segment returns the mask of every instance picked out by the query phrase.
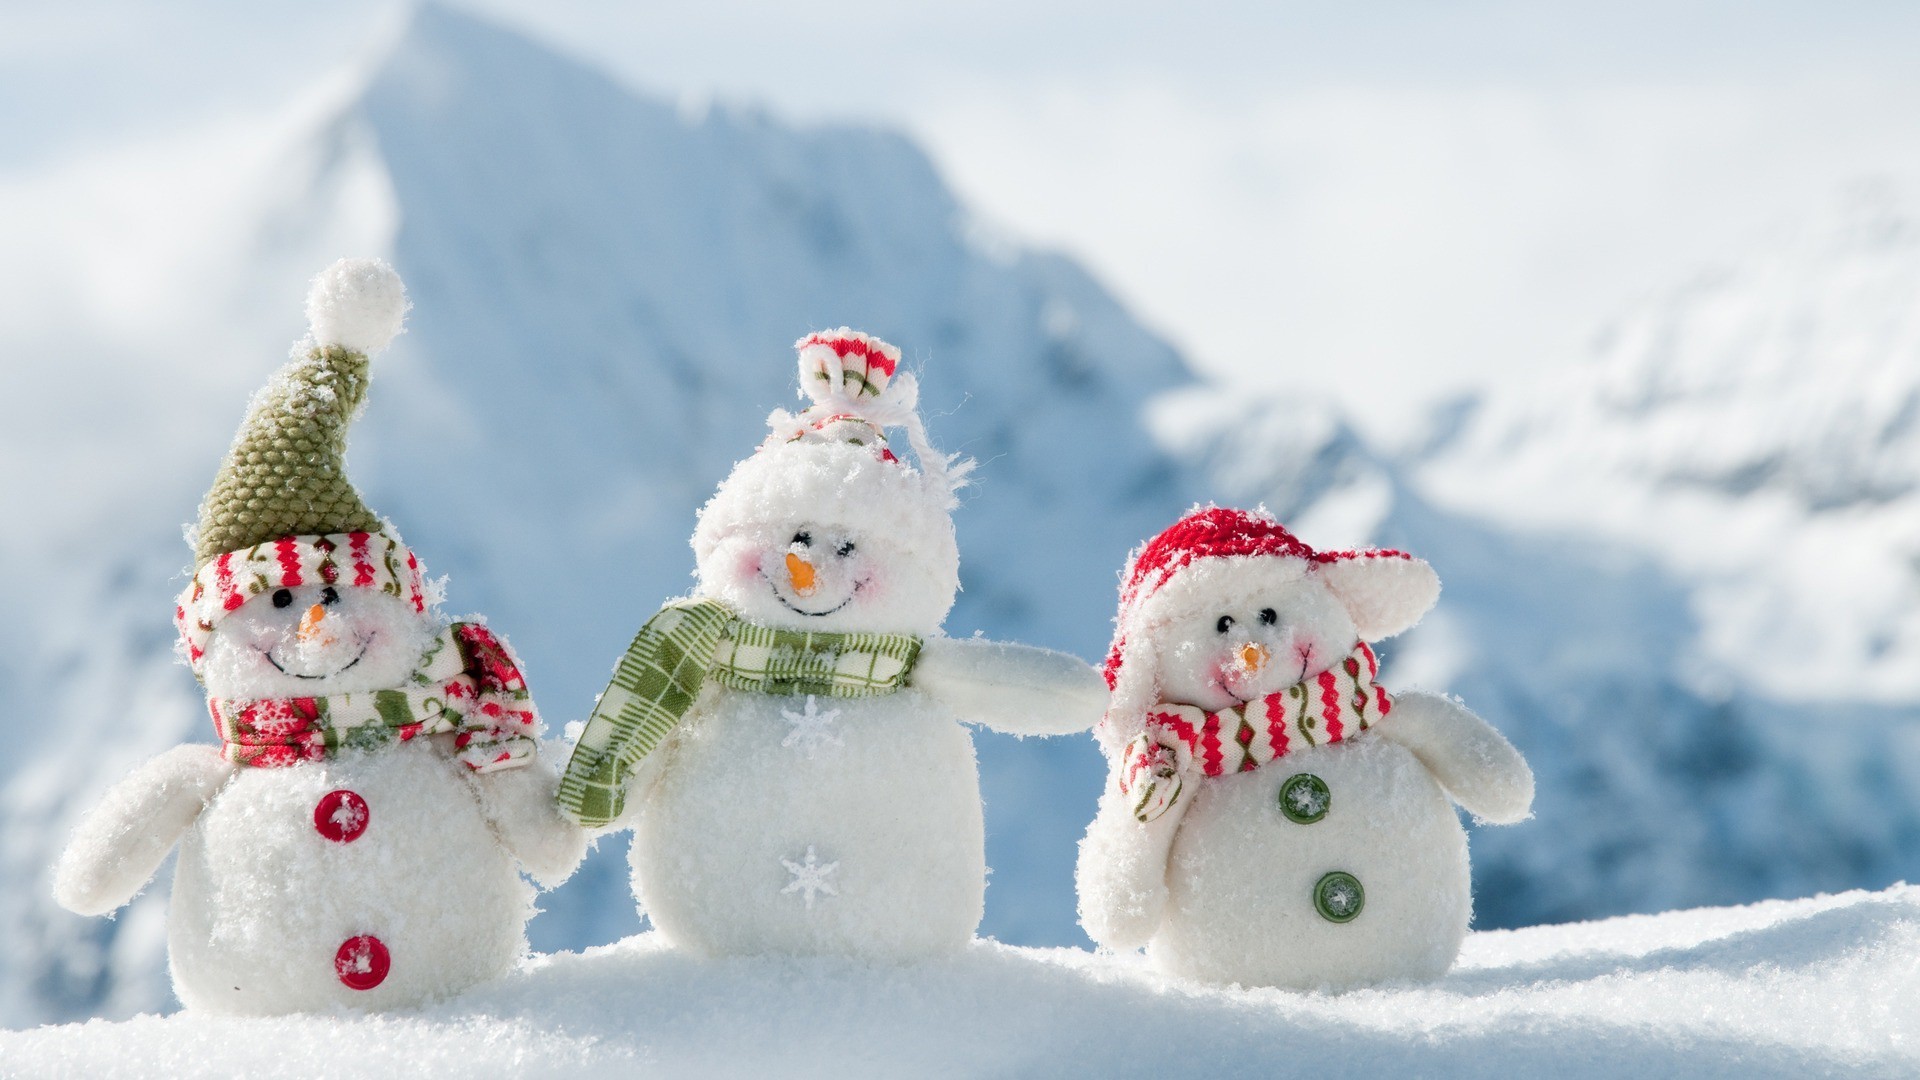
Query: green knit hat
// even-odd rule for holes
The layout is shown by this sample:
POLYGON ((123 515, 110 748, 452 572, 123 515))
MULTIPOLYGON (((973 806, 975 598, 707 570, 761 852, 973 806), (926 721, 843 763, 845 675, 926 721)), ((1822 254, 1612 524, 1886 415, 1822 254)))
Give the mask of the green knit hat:
POLYGON ((341 259, 314 280, 306 303, 311 335, 295 345, 293 358, 251 400, 246 418, 200 508, 194 545, 196 570, 220 555, 291 536, 382 531, 382 520, 367 507, 343 471, 348 427, 365 404, 371 356, 385 347, 400 330, 409 305, 402 282, 394 269, 378 259, 341 259))

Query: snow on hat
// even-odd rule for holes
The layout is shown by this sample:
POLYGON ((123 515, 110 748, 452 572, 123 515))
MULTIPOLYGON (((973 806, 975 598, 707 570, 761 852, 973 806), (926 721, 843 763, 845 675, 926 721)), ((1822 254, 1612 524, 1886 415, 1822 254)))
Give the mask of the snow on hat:
POLYGON ((1198 613, 1211 614, 1221 604, 1314 574, 1322 580, 1348 611, 1364 641, 1391 637, 1413 626, 1437 600, 1440 582, 1427 562, 1391 548, 1318 552, 1286 529, 1262 507, 1252 511, 1208 506, 1195 508, 1130 554, 1123 574, 1114 637, 1103 671, 1113 693, 1107 715, 1098 730, 1103 742, 1115 750, 1136 734, 1147 711, 1159 703, 1157 666, 1153 661, 1156 632, 1175 620, 1198 613))
POLYGON ((176 607, 176 621, 195 668, 218 620, 259 592, 316 583, 378 588, 425 608, 419 564, 386 523, 368 508, 344 472, 347 428, 365 405, 371 358, 399 333, 409 304, 401 279, 389 265, 377 259, 341 259, 313 280, 305 305, 311 334, 295 345, 292 359, 250 400, 248 412, 200 508, 194 536, 195 574, 176 607))
POLYGON ((855 531, 909 556, 903 560, 927 577, 922 591, 939 600, 935 624, 943 616, 958 585, 958 557, 950 513, 972 464, 941 453, 930 444, 917 409, 917 380, 900 367, 900 350, 878 338, 844 327, 808 335, 796 342, 801 390, 812 403, 798 415, 777 409, 768 417, 769 435, 756 452, 738 463, 702 510, 691 542, 708 588, 721 584, 705 571, 714 553, 727 539, 744 530, 781 529, 800 522, 855 531), (884 434, 891 427, 904 428, 917 460, 917 468, 893 453, 884 434))

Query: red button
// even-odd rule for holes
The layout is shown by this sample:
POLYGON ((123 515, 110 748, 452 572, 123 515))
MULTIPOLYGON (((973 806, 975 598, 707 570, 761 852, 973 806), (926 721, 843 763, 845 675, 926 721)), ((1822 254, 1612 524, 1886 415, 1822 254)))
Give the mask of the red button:
POLYGON ((366 801, 354 791, 342 789, 329 792, 320 799, 314 810, 314 826, 321 835, 329 840, 342 843, 352 842, 364 833, 370 820, 370 809, 366 801))
POLYGON ((363 991, 373 989, 383 982, 390 970, 390 952, 376 936, 364 935, 347 939, 337 950, 334 964, 339 980, 352 990, 363 991))

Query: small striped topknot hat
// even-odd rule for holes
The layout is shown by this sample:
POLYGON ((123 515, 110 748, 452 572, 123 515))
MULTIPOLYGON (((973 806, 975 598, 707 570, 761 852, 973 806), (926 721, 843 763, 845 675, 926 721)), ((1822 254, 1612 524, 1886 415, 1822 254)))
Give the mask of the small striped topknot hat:
POLYGON ((387 523, 369 508, 344 472, 348 430, 367 398, 371 359, 400 332, 409 303, 401 279, 389 265, 377 259, 341 259, 312 281, 306 305, 311 334, 295 345, 292 358, 257 392, 202 504, 193 536, 195 572, 175 611, 189 660, 197 668, 207 641, 220 619, 258 593, 310 584, 378 588, 425 609, 419 564, 387 523))
POLYGON ((884 428, 888 422, 902 423, 899 400, 904 393, 908 400, 906 407, 911 412, 917 393, 911 375, 905 375, 896 389, 893 382, 902 357, 898 348, 876 337, 844 327, 837 330, 812 333, 796 342, 801 392, 814 403, 797 415, 776 412, 769 422, 773 429, 768 442, 839 442, 874 446, 883 460, 897 460, 887 445, 884 428))
POLYGON ((917 409, 918 385, 913 373, 901 371, 901 350, 879 338, 847 327, 812 333, 796 341, 801 393, 813 403, 796 415, 778 409, 769 416, 770 435, 761 450, 788 443, 841 443, 872 447, 881 461, 902 464, 887 443, 885 428, 903 427, 928 482, 948 492, 960 486, 971 462, 958 464, 932 447, 917 409))

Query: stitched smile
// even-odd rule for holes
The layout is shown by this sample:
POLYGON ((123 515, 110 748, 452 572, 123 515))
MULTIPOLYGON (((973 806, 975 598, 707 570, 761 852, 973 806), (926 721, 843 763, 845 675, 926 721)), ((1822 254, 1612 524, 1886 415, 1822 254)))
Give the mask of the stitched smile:
POLYGON ((357 665, 366 655, 369 643, 363 640, 359 653, 350 661, 341 667, 331 672, 319 674, 305 674, 289 671, 278 662, 269 650, 260 650, 260 654, 277 670, 294 678, 309 680, 329 678, 341 674, 357 665))
POLYGON ((782 606, 795 613, 810 617, 822 617, 833 614, 849 605, 865 582, 861 581, 855 583, 851 592, 841 603, 832 608, 820 611, 810 611, 799 608, 790 602, 782 595, 769 576, 762 569, 761 574, 775 598, 782 606))
POLYGON ((850 592, 848 597, 835 607, 821 611, 810 611, 796 607, 774 590, 774 595, 777 601, 790 611, 810 617, 822 617, 833 614, 849 605, 854 597, 850 592))

